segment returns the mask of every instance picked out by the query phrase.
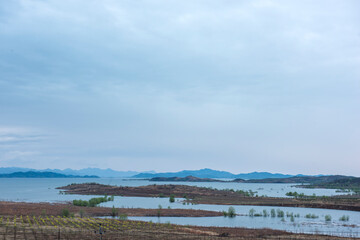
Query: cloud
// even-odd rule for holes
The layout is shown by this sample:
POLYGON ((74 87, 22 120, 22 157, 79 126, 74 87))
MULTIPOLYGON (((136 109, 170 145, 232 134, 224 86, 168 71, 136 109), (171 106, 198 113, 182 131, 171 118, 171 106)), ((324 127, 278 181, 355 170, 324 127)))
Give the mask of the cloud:
POLYGON ((43 140, 45 137, 45 135, 38 134, 35 130, 26 128, 16 127, 0 127, 0 145, 5 144, 3 145, 15 144, 19 144, 29 142, 35 142, 43 140))
MULTIPOLYGON (((39 166, 46 164, 52 167, 97 164, 106 157, 109 167, 147 170, 154 167, 165 170, 177 170, 185 165, 223 167, 254 171, 259 166, 270 168, 277 166, 287 171, 296 165, 295 173, 309 170, 296 163, 332 162, 336 171, 336 159, 346 156, 346 162, 356 164, 358 153, 360 112, 356 111, 360 98, 360 62, 358 1, 289 1, 285 0, 225 1, 114 1, 55 1, 18 1, 0 2, 0 126, 28 126, 24 128, 0 128, 0 147, 13 152, 39 152, 36 162, 39 166)), ((352 171, 351 167, 341 171, 352 171)))

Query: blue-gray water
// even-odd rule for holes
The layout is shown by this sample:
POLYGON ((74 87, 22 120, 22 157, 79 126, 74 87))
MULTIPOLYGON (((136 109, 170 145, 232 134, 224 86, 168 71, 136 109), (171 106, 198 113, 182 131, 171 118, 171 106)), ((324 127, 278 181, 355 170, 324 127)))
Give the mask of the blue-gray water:
MULTIPOLYGON (((266 228, 278 229, 296 232, 319 233, 323 233, 341 236, 359 236, 360 228, 360 213, 351 211, 320 209, 252 206, 233 206, 238 214, 242 215, 234 218, 215 217, 197 218, 171 217, 152 218, 152 217, 135 217, 130 219, 158 222, 168 222, 185 225, 218 226, 231 227, 266 228), (286 216, 282 222, 281 218, 261 217, 251 217, 247 216, 251 208, 260 213, 265 209, 269 212, 272 209, 280 209, 287 213, 300 214, 300 218, 295 218, 293 223, 286 216), (344 215, 350 216, 350 220, 346 222, 339 221, 339 218, 344 215), (313 219, 305 218, 305 215, 310 213, 320 217, 313 219), (330 223, 325 222, 325 215, 331 215, 332 219, 330 223)), ((333 195, 338 194, 335 190, 323 189, 310 189, 294 188, 292 184, 272 184, 238 183, 223 183, 219 182, 207 183, 171 182, 151 182, 144 180, 114 179, 107 178, 93 179, 43 179, 5 178, 0 180, 0 201, 50 202, 72 201, 74 199, 88 199, 95 196, 73 195, 60 194, 56 187, 63 186, 71 183, 94 182, 122 186, 140 186, 152 184, 182 184, 206 187, 211 187, 220 189, 229 188, 257 191, 259 195, 264 195, 276 197, 284 197, 286 192, 295 191, 309 195, 333 195)), ((162 208, 176 208, 197 209, 217 211, 227 210, 230 206, 218 205, 184 205, 181 199, 176 199, 176 203, 170 203, 168 198, 119 197, 115 197, 113 202, 102 203, 101 206, 105 206, 109 207, 158 208, 160 204, 162 208)))
MULTIPOLYGON (((257 191, 259 196, 266 195, 272 197, 286 197, 285 192, 295 191, 309 195, 315 194, 318 195, 330 195, 341 194, 332 189, 312 189, 296 188, 292 186, 295 184, 277 184, 243 183, 203 182, 205 183, 185 182, 150 182, 146 180, 134 180, 114 178, 93 178, 89 179, 71 178, 51 178, 47 179, 35 178, 2 178, 0 181, 0 187, 1 191, 0 200, 23 201, 36 202, 47 201, 45 202, 68 201, 80 196, 58 195, 59 191, 54 188, 74 183, 95 182, 103 184, 108 184, 120 186, 141 186, 153 184, 184 184, 193 186, 210 187, 221 189, 230 188, 237 190, 248 190, 257 191)), ((82 198, 86 198, 83 195, 82 198)))

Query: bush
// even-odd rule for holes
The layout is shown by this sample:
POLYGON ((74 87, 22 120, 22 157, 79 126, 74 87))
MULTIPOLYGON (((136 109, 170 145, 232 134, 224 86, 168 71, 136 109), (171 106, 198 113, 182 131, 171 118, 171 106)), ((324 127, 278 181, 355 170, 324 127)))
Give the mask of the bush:
POLYGON ((318 218, 318 216, 314 214, 307 214, 306 213, 305 218, 312 218, 313 219, 318 218))
POLYGON ((128 216, 125 214, 120 214, 119 216, 119 220, 127 220, 128 216))
POLYGON ((224 217, 228 217, 232 218, 236 216, 236 212, 234 207, 229 207, 228 211, 222 211, 224 217))
POLYGON ((118 214, 118 212, 114 206, 112 208, 111 215, 112 217, 116 217, 118 214))
POLYGON ((222 211, 224 217, 227 217, 228 216, 228 212, 226 211, 222 211))
POLYGON ((62 217, 69 217, 70 215, 70 213, 68 209, 62 209, 61 214, 62 217))
POLYGON ((175 198, 174 194, 171 194, 169 200, 170 204, 171 203, 175 202, 175 198))
POLYGON ((327 222, 331 221, 332 217, 331 219, 331 215, 325 215, 325 221, 327 222))
POLYGON ((236 216, 236 212, 234 207, 229 207, 228 211, 228 215, 231 219, 232 218, 236 216))
POLYGON ((263 212, 263 217, 268 217, 269 215, 267 211, 267 210, 264 209, 263 212))
POLYGON ((279 209, 277 209, 277 217, 283 218, 284 216, 284 211, 283 211, 279 209))
POLYGON ((338 219, 341 221, 349 221, 349 216, 345 215, 344 215, 338 219))
POLYGON ((272 218, 276 217, 276 214, 275 209, 271 209, 271 216, 272 218))
POLYGON ((108 197, 106 195, 103 197, 92 198, 88 201, 84 200, 73 200, 73 205, 78 206, 90 207, 94 207, 99 204, 103 202, 113 201, 114 200, 114 196, 108 197))
POLYGON ((252 217, 254 216, 255 211, 256 210, 252 208, 252 209, 249 210, 249 216, 252 217))

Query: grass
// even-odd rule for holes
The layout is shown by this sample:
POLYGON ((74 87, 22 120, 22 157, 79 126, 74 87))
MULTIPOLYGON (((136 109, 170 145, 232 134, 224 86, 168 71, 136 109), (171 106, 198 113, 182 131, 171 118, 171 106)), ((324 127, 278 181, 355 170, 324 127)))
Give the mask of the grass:
POLYGON ((234 207, 229 207, 228 211, 224 211, 222 212, 224 217, 228 217, 233 218, 236 216, 236 212, 234 207))

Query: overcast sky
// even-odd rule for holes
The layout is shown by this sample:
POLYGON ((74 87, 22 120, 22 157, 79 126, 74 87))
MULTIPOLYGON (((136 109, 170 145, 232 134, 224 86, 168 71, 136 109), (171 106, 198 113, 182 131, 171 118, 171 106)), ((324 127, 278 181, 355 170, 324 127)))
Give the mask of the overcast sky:
POLYGON ((166 171, 207 168, 230 171, 234 173, 257 171, 265 171, 298 174, 336 174, 359 175, 360 161, 360 0, 299 0, 295 1, 283 0, 150 0, 146 1, 122 0, 15 0, 0 2, 0 167, 14 166, 36 168, 80 168, 93 167, 143 171, 147 170, 166 171))

